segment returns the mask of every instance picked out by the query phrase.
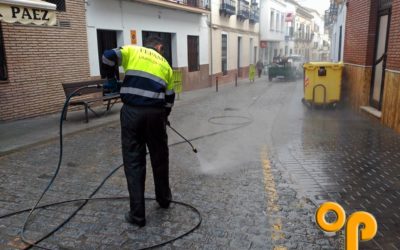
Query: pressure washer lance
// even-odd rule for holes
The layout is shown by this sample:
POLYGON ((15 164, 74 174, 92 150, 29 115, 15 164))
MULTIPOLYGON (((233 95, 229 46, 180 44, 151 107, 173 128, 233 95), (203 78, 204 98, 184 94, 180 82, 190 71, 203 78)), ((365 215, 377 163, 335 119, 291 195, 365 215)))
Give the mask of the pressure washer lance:
POLYGON ((167 121, 167 126, 171 129, 183 139, 190 145, 194 153, 197 153, 198 152, 196 148, 192 145, 190 141, 188 140, 182 135, 172 127, 171 126, 169 121, 167 121))
MULTIPOLYGON (((194 153, 195 153, 199 152, 197 150, 188 139, 187 139, 176 130, 172 127, 171 126, 169 121, 167 119, 167 126, 169 127, 177 134, 188 143, 191 147, 194 153)), ((97 88, 95 87, 99 88, 103 87, 103 84, 95 84, 91 85, 87 85, 86 88, 97 88)))
MULTIPOLYGON (((172 127, 171 126, 169 121, 167 119, 167 126, 170 128, 178 135, 188 143, 191 147, 194 153, 195 153, 199 152, 197 150, 188 139, 187 139, 176 130, 172 127)), ((95 84, 91 85, 88 85, 84 88, 99 88, 103 87, 103 84, 95 84)), ((106 83, 107 85, 110 80, 109 80, 106 83)))
MULTIPOLYGON (((192 145, 192 143, 176 130, 172 127, 171 126, 169 121, 167 119, 167 126, 183 139, 185 141, 190 145, 194 153, 196 153, 198 152, 196 148, 192 145)), ((99 88, 103 87, 103 84, 99 84, 99 83, 97 84, 88 85, 84 87, 81 88, 99 88)), ((77 94, 79 95, 79 92, 76 90, 72 95, 71 93, 71 97, 77 94)), ((107 81, 106 84, 108 83, 107 81)))

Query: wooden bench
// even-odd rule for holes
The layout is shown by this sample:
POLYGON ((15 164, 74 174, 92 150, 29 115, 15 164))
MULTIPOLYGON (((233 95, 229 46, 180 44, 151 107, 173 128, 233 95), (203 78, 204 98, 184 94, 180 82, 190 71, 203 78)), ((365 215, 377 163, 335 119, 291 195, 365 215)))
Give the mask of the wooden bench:
MULTIPOLYGON (((91 80, 93 81, 88 81, 69 83, 64 83, 62 84, 66 98, 76 90, 79 88, 90 85, 91 86, 99 85, 99 88, 93 87, 89 88, 85 88, 77 92, 71 99, 68 106, 84 106, 86 122, 87 123, 89 122, 88 113, 88 109, 92 112, 97 116, 101 116, 91 108, 92 104, 100 102, 107 102, 107 106, 106 110, 103 114, 109 111, 113 105, 117 102, 120 97, 119 93, 113 93, 105 94, 102 86, 105 82, 105 80, 91 80)), ((66 109, 63 119, 66 120, 67 112, 66 109)))

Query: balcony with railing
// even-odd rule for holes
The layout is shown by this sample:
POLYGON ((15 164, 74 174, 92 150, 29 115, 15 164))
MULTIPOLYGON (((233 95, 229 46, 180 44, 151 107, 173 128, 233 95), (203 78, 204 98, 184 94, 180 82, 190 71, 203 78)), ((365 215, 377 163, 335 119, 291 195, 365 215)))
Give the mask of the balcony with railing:
POLYGON ((148 4, 174 9, 182 10, 195 13, 206 13, 204 14, 210 13, 210 1, 212 0, 136 0, 136 1, 148 4))
POLYGON ((250 12, 249 19, 250 23, 255 23, 259 22, 259 16, 260 10, 257 3, 254 6, 253 2, 250 8, 250 12))
POLYGON ((236 0, 223 0, 221 1, 220 10, 220 14, 229 15, 227 16, 235 15, 236 13, 236 0))
POLYGON ((308 43, 312 41, 314 37, 314 34, 307 33, 300 31, 296 32, 294 32, 294 36, 293 37, 295 41, 302 42, 308 42, 308 43))
POLYGON ((247 19, 249 19, 250 13, 249 2, 248 2, 244 0, 239 0, 238 10, 237 14, 237 18, 241 21, 243 21, 247 19))
POLYGON ((335 22, 337 18, 338 12, 338 5, 334 0, 332 3, 331 1, 330 7, 329 9, 325 11, 324 22, 325 27, 329 26, 335 22))
POLYGON ((331 19, 329 13, 329 9, 327 10, 325 10, 324 19, 324 26, 326 27, 330 25, 331 23, 332 25, 331 19))
POLYGON ((210 0, 169 0, 169 1, 178 3, 179 4, 188 6, 198 8, 205 9, 209 10, 210 8, 210 0))
POLYGON ((291 41, 295 40, 295 36, 294 27, 290 27, 286 30, 285 35, 285 41, 291 41))

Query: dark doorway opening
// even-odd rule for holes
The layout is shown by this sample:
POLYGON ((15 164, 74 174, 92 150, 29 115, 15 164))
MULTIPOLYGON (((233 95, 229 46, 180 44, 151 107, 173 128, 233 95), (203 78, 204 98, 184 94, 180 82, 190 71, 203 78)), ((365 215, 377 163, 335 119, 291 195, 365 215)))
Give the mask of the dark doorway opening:
POLYGON ((164 45, 163 54, 164 58, 168 61, 169 64, 172 68, 172 48, 171 50, 172 44, 171 37, 171 33, 156 32, 148 31, 142 31, 142 44, 151 36, 156 36, 161 38, 162 40, 163 38, 164 45))
MULTIPOLYGON (((109 30, 97 30, 98 51, 100 70, 101 79, 106 77, 106 73, 105 66, 102 62, 102 56, 105 50, 107 50, 112 49, 117 47, 117 31, 109 30)), ((118 67, 115 67, 115 75, 119 81, 119 71, 118 67)))
POLYGON ((241 37, 238 37, 238 47, 237 51, 238 55, 237 60, 237 69, 238 75, 240 78, 242 74, 241 73, 240 67, 241 55, 241 41, 242 41, 241 37))
POLYGON ((389 8, 379 11, 378 18, 375 48, 373 69, 372 78, 371 90, 370 97, 370 105, 378 110, 382 110, 382 104, 384 89, 385 76, 386 68, 386 64, 388 44, 388 39, 390 27, 391 13, 390 5, 384 5, 389 8))
POLYGON ((222 34, 222 41, 221 58, 221 70, 223 75, 227 75, 228 71, 227 73, 227 36, 226 34, 222 34))
POLYGON ((5 54, 4 43, 3 39, 3 35, 1 23, 0 21, 0 80, 7 80, 7 70, 5 54))

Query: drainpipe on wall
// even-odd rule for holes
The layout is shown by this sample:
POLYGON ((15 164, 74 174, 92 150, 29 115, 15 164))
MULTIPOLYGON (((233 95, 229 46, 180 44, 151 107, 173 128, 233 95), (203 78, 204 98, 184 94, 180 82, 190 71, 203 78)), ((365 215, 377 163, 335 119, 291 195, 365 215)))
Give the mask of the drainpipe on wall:
POLYGON ((211 77, 211 81, 210 86, 212 86, 213 78, 213 55, 212 34, 212 2, 214 2, 210 0, 210 11, 209 20, 210 36, 210 65, 211 69, 210 71, 211 77))
POLYGON ((210 63, 211 71, 210 69, 211 78, 211 82, 210 86, 212 86, 212 78, 214 74, 213 65, 213 55, 212 34, 212 5, 213 5, 211 0, 210 3, 210 25, 209 23, 210 29, 210 63))

